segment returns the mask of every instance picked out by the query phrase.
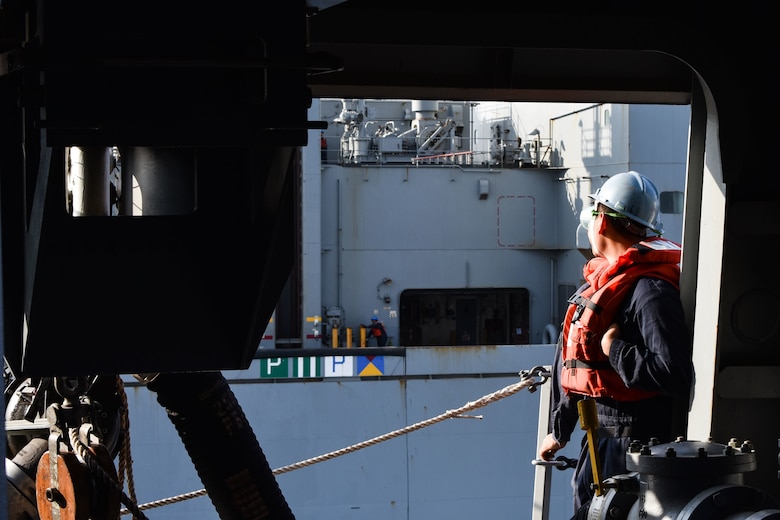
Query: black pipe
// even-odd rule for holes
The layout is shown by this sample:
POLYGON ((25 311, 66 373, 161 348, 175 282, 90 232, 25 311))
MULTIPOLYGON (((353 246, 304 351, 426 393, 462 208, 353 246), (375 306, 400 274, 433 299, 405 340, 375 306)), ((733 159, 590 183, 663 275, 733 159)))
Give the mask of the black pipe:
POLYGON ((157 400, 166 410, 189 454, 212 502, 222 520, 244 520, 253 519, 276 520, 294 520, 294 516, 287 503, 249 423, 227 382, 219 371, 176 374, 161 374, 148 384, 148 388, 157 393, 157 400))
POLYGON ((27 445, 20 449, 11 461, 6 457, 6 464, 8 511, 8 520, 27 520, 39 518, 36 493, 37 466, 42 456, 48 449, 48 441, 44 438, 33 438, 27 445))

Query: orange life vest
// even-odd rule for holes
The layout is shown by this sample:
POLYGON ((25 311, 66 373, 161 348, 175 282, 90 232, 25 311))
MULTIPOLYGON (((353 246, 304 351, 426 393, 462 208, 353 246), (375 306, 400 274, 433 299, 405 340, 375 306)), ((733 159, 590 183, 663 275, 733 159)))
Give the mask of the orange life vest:
POLYGON ((595 258, 586 264, 583 272, 588 283, 570 298, 562 333, 562 357, 561 386, 565 391, 593 397, 605 396, 621 401, 634 401, 657 395, 657 393, 627 387, 617 372, 613 369, 601 348, 601 339, 605 331, 614 322, 615 314, 640 277, 662 278, 679 288, 679 265, 681 250, 678 244, 655 236, 633 246, 614 263, 610 264, 603 258, 595 258))

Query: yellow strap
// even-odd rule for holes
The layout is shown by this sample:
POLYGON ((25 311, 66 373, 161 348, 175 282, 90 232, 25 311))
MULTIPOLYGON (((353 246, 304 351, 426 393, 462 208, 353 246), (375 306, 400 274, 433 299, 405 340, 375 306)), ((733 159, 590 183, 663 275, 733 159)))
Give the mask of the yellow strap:
POLYGON ((597 429, 599 427, 595 400, 591 399, 578 400, 578 409, 580 420, 581 429, 586 431, 588 445, 593 475, 594 487, 596 496, 601 496, 603 492, 601 474, 601 465, 597 450, 597 429))

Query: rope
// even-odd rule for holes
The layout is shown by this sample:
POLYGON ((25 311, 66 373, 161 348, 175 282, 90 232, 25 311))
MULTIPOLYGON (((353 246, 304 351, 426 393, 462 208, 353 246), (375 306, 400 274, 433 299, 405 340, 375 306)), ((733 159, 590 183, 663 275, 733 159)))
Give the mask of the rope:
POLYGON ((274 470, 274 475, 281 474, 350 453, 432 425, 447 419, 460 416, 465 412, 486 406, 491 403, 512 395, 530 385, 535 381, 527 379, 508 386, 503 389, 487 395, 475 401, 470 402, 459 408, 447 411, 435 417, 362 442, 346 448, 315 457, 274 470))
MULTIPOLYGON (((458 408, 447 411, 437 416, 342 449, 331 452, 273 470, 273 475, 278 475, 348 454, 411 432, 424 428, 451 418, 482 418, 471 416, 463 416, 464 413, 487 405, 515 394, 524 388, 531 387, 529 391, 534 391, 539 382, 530 376, 535 374, 526 374, 522 380, 497 391, 470 402, 458 408)), ((145 510, 179 502, 206 495, 208 491, 204 489, 140 505, 138 510, 145 510)), ((120 515, 128 514, 127 510, 121 510, 120 515)))
POLYGON ((78 428, 70 428, 68 431, 72 448, 82 463, 86 465, 92 473, 98 476, 105 489, 112 489, 116 491, 120 498, 120 502, 126 506, 129 511, 133 513, 134 518, 146 520, 146 517, 135 503, 129 499, 118 485, 98 463, 93 456, 86 445, 85 445, 78 439, 78 428))
POLYGON ((120 428, 123 433, 122 444, 118 465, 118 472, 120 488, 124 486, 124 478, 127 474, 127 487, 130 499, 133 503, 137 503, 133 475, 130 436, 130 426, 127 397, 124 387, 124 383, 120 376, 117 376, 117 387, 122 400, 122 410, 120 428))

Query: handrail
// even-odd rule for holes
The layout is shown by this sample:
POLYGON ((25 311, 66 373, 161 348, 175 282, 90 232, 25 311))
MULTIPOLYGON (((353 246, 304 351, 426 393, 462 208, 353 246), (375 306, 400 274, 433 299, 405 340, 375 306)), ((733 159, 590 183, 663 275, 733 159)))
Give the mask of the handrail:
POLYGON ((472 155, 476 152, 470 151, 465 151, 463 152, 455 152, 442 154, 422 156, 413 157, 411 160, 413 162, 424 160, 436 159, 443 158, 452 157, 462 155, 472 155))

